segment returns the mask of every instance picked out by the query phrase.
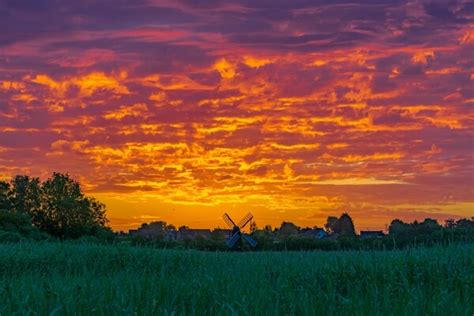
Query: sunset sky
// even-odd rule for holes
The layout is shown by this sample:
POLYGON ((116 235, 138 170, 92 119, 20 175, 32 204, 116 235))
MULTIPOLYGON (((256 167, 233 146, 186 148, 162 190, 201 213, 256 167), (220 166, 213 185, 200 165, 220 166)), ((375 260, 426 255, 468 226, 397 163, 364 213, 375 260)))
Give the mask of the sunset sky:
POLYGON ((328 0, 178 1, 130 0, 112 1, 0 0, 0 179, 6 180, 17 173, 46 178, 54 171, 68 173, 83 184, 85 192, 106 203, 111 227, 122 231, 156 219, 192 227, 224 227, 223 211, 237 218, 251 211, 259 227, 288 220, 302 226, 324 225, 327 216, 350 212, 358 229, 382 229, 394 218, 410 220, 432 217, 441 220, 474 215, 474 3, 469 1, 328 0))

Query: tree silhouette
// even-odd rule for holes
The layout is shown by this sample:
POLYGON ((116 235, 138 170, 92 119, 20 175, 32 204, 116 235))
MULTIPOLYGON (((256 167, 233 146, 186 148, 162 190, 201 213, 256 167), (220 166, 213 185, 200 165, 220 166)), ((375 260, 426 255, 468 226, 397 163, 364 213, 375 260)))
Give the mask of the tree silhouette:
POLYGON ((406 223, 405 224, 402 220, 396 219, 394 219, 389 226, 389 234, 392 235, 401 234, 410 231, 410 225, 406 223))
POLYGON ((68 176, 58 173, 54 173, 52 177, 44 182, 42 186, 41 203, 41 207, 33 216, 33 222, 37 227, 51 235, 62 238, 75 238, 89 234, 93 234, 106 227, 107 221, 105 214, 105 205, 94 199, 85 196, 82 191, 79 184, 68 176))
POLYGON ((456 227, 459 228, 473 229, 474 227, 474 217, 471 217, 471 219, 464 218, 457 221, 456 223, 456 227))
POLYGON ((437 221, 437 220, 429 218, 425 218, 423 222, 419 223, 418 227, 417 228, 419 232, 428 234, 440 229, 441 227, 437 221))
POLYGON ((355 230, 355 228, 351 217, 347 213, 343 213, 340 217, 335 223, 333 229, 334 233, 336 233, 343 236, 354 236, 356 235, 355 230))
POLYGON ((32 218, 38 212, 41 206, 41 184, 39 178, 31 178, 28 176, 22 176, 18 175, 12 179, 11 184, 11 189, 9 197, 12 205, 12 211, 17 213, 24 214, 29 214, 32 218))
POLYGON ((289 222, 282 222, 282 223, 279 229, 279 234, 283 235, 284 236, 294 235, 298 233, 300 228, 293 223, 289 222))
POLYGON ((451 219, 446 219, 445 222, 445 227, 448 228, 454 228, 456 225, 456 221, 454 219, 450 218, 451 219))
POLYGON ((0 210, 9 211, 11 210, 11 203, 9 199, 9 195, 10 187, 8 183, 6 182, 0 181, 0 210))
POLYGON ((334 232, 334 227, 338 219, 337 217, 333 216, 329 216, 325 225, 323 226, 325 227, 327 232, 332 233, 334 232))
POLYGON ((257 225, 255 221, 251 221, 249 227, 250 232, 253 233, 258 230, 258 229, 257 225))

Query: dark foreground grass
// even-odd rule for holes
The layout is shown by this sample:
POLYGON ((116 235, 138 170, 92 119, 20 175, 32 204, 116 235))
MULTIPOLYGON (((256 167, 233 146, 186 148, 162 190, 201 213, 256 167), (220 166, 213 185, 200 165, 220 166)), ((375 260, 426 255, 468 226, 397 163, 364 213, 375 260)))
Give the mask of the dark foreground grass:
POLYGON ((20 243, 0 246, 0 314, 67 315, 71 314, 94 315, 226 314, 253 315, 304 314, 339 315, 474 315, 474 245, 460 245, 403 251, 377 252, 271 252, 249 253, 218 253, 82 244, 60 243, 20 243))

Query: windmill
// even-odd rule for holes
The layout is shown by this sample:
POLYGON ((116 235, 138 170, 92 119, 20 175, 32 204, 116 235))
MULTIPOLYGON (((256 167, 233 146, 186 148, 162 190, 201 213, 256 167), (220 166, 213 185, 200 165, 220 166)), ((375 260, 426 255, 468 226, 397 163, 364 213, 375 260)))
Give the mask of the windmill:
POLYGON ((258 243, 247 234, 241 231, 253 218, 253 214, 249 213, 244 217, 236 224, 230 217, 226 212, 223 216, 223 218, 226 223, 232 230, 231 236, 226 239, 226 243, 229 249, 236 250, 242 250, 242 240, 245 240, 251 247, 255 247, 258 243))

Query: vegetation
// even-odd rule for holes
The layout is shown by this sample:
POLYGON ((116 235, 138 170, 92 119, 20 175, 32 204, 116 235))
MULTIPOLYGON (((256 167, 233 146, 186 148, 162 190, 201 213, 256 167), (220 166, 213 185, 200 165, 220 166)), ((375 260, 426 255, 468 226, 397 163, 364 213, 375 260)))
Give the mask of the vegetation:
MULTIPOLYGON (((83 193, 79 183, 64 174, 53 173, 52 177, 43 182, 38 179, 27 176, 16 176, 9 182, 0 182, 0 242, 12 242, 25 240, 82 239, 104 242, 118 241, 131 243, 135 245, 149 245, 162 248, 189 248, 216 251, 226 250, 224 240, 227 236, 221 229, 215 229, 206 239, 199 235, 182 239, 176 238, 179 231, 189 232, 189 228, 184 226, 179 228, 162 221, 142 225, 138 234, 113 233, 107 225, 107 219, 105 213, 105 205, 83 193)), ((389 227, 389 234, 382 237, 377 235, 371 238, 362 238, 357 235, 353 221, 348 213, 343 213, 340 217, 330 216, 323 228, 302 228, 290 222, 283 222, 280 227, 273 229, 268 225, 259 230, 255 222, 250 225, 251 235, 258 243, 256 250, 370 250, 402 249, 419 245, 428 246, 457 242, 466 243, 474 243, 474 219, 448 220, 443 227, 436 220, 428 218, 421 222, 406 223, 396 218, 389 227), (322 232, 324 236, 314 236, 313 231, 322 232)))
POLYGON ((250 226, 252 237, 258 241, 257 252, 225 252, 225 231, 215 229, 206 239, 196 233, 192 238, 176 239, 176 233, 190 231, 188 227, 177 228, 164 222, 144 223, 139 234, 114 233, 108 228, 104 205, 83 193, 79 184, 67 175, 54 173, 52 177, 43 182, 36 178, 17 176, 9 182, 0 182, 0 311, 0 315, 35 315, 80 314, 84 315, 133 314, 285 314, 426 315, 473 315, 474 308, 474 219, 448 220, 443 227, 433 218, 411 223, 395 220, 390 224, 388 236, 364 238, 357 235, 354 224, 349 214, 329 217, 324 228, 302 228, 290 222, 283 222, 280 227, 273 229, 268 225, 260 230, 254 222, 250 226), (300 250, 332 250, 332 252, 304 252, 300 250), (176 249, 212 250, 204 252, 194 250, 182 251, 176 249), (273 252, 267 250, 299 250, 273 252))
POLYGON ((177 314, 206 315, 212 314, 273 315, 283 314, 312 315, 320 314, 329 315, 473 315, 474 308, 474 244, 396 251, 284 252, 254 252, 242 253, 165 250, 117 245, 96 245, 89 243, 28 242, 0 245, 0 315, 18 314, 61 315, 65 314, 94 315, 166 315, 177 314))
POLYGON ((329 216, 325 225, 326 228, 328 232, 337 234, 343 236, 347 236, 352 237, 356 235, 355 228, 351 217, 347 213, 343 213, 339 218, 333 216, 329 216))
MULTIPOLYGON (((432 219, 426 219, 422 222, 405 223, 399 220, 394 220, 390 226, 388 235, 364 238, 356 235, 352 220, 348 214, 343 214, 339 217, 329 217, 325 227, 332 227, 327 230, 328 235, 320 240, 311 234, 305 234, 313 228, 301 228, 290 222, 283 222, 279 228, 272 229, 269 225, 259 230, 254 223, 250 234, 258 243, 256 248, 250 248, 244 243, 245 250, 295 250, 385 250, 411 248, 417 246, 448 245, 454 243, 474 243, 474 219, 449 220, 445 226, 439 225, 437 221, 432 219)), ((130 240, 133 245, 149 245, 161 248, 188 248, 213 251, 223 251, 227 249, 224 240, 226 235, 221 233, 221 230, 217 229, 210 233, 210 238, 199 238, 176 240, 177 234, 182 230, 187 230, 187 227, 182 227, 177 231, 175 227, 162 221, 141 225, 147 234, 122 235, 116 238, 120 240, 130 240)))
POLYGON ((16 176, 9 182, 0 182, 0 236, 2 231, 28 238, 32 236, 42 236, 37 232, 42 232, 46 236, 63 239, 78 238, 84 236, 99 236, 105 238, 113 236, 111 230, 106 226, 107 220, 105 213, 105 205, 90 197, 85 196, 81 189, 80 184, 66 175, 58 173, 53 173, 52 177, 41 183, 39 179, 26 176, 16 176))

